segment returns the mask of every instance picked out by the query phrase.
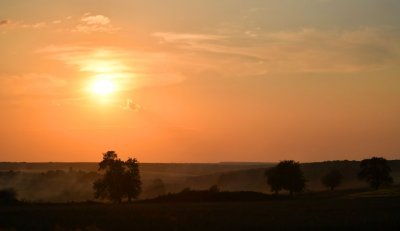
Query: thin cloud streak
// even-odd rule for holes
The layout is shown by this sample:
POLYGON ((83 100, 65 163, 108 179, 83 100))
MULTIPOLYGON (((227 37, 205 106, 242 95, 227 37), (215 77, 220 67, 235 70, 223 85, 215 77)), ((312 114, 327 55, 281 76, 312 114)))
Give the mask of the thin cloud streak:
POLYGON ((258 32, 257 36, 251 34, 234 31, 230 33, 226 33, 222 36, 198 35, 189 36, 185 34, 181 35, 173 33, 154 33, 156 37, 178 49, 194 52, 197 60, 209 60, 210 65, 215 64, 215 68, 225 64, 228 72, 230 67, 235 67, 226 75, 264 75, 276 73, 322 73, 326 72, 347 73, 380 69, 392 64, 399 62, 400 58, 398 46, 400 39, 399 31, 371 28, 362 28, 352 31, 330 30, 320 30, 312 28, 272 32, 258 32))
POLYGON ((56 94, 58 89, 63 88, 67 86, 67 82, 63 79, 51 75, 45 74, 29 73, 31 74, 19 75, 0 75, 0 95, 11 96, 18 96, 43 95, 56 94))
POLYGON ((0 20, 0 29, 7 30, 32 29, 42 29, 47 28, 55 31, 59 31, 79 33, 89 34, 92 33, 114 33, 120 30, 120 28, 112 24, 110 18, 106 16, 99 14, 93 15, 90 13, 85 13, 79 18, 72 18, 71 16, 61 19, 55 19, 50 21, 32 22, 28 22, 21 20, 4 19, 0 20))
POLYGON ((129 91, 134 89, 152 86, 156 86, 173 84, 181 82, 184 78, 180 73, 168 68, 168 58, 166 54, 153 52, 137 52, 125 47, 107 47, 75 46, 56 46, 52 45, 38 50, 38 53, 42 53, 50 58, 64 63, 70 66, 76 67, 84 76, 109 75, 118 80, 124 91, 129 91))
POLYGON ((127 111, 131 111, 138 112, 142 108, 139 104, 133 103, 135 102, 131 99, 126 99, 125 105, 121 105, 121 109, 127 111))
POLYGON ((113 33, 121 29, 111 24, 111 19, 103 15, 93 15, 90 13, 86 13, 81 17, 80 21, 81 21, 72 31, 72 32, 76 32, 89 33, 98 32, 113 33))

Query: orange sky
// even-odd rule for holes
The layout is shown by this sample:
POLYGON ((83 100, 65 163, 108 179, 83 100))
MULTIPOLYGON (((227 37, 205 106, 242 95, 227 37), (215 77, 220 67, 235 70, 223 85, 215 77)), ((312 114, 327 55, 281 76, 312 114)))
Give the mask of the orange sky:
POLYGON ((0 150, 0 161, 99 161, 102 152, 115 149, 123 159, 133 155, 143 162, 275 161, 286 159, 294 159, 302 162, 341 159, 360 159, 376 155, 392 159, 400 159, 400 2, 396 0, 301 0, 295 1, 257 0, 149 1, 39 0, 5 0, 0 3, 0 150))

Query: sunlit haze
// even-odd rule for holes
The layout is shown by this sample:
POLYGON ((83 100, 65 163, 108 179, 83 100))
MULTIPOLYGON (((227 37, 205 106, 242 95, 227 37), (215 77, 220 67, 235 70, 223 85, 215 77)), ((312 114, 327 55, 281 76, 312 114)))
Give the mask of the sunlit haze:
POLYGON ((92 89, 93 93, 101 95, 107 95, 112 93, 115 92, 116 88, 114 82, 113 84, 112 80, 102 79, 95 79, 92 85, 92 89))
POLYGON ((116 150, 122 159, 133 155, 142 162, 217 162, 221 161, 268 162, 290 159, 304 162, 341 159, 357 160, 377 155, 390 159, 400 159, 400 1, 396 0, 195 0, 147 1, 125 0, 1 0, 0 5, 0 149, 0 161, 98 161, 106 150, 116 150))

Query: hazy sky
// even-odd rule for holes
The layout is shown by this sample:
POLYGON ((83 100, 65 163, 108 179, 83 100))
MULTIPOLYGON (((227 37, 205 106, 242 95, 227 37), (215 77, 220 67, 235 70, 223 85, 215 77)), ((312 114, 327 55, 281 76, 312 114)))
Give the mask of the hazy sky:
POLYGON ((102 151, 115 150, 121 157, 134 156, 144 162, 276 161, 286 159, 313 161, 340 159, 360 159, 376 155, 392 159, 400 159, 400 0, 147 0, 0 0, 0 161, 99 161, 102 151))

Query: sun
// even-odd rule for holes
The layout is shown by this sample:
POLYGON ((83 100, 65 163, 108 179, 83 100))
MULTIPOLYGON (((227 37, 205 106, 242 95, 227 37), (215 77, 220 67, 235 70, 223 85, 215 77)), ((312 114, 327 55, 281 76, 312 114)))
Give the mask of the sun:
POLYGON ((97 79, 92 83, 91 90, 94 94, 99 95, 108 95, 114 93, 116 90, 116 86, 113 81, 106 79, 97 79))

